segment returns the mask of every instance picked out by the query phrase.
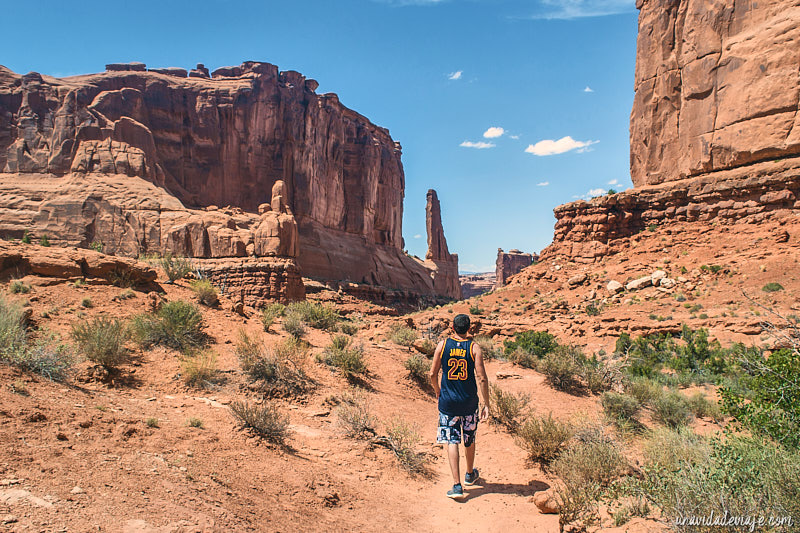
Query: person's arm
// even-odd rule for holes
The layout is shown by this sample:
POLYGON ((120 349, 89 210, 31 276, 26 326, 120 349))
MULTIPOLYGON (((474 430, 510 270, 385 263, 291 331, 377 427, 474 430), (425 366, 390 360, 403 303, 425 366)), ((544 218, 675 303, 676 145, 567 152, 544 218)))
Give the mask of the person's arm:
POLYGON ((473 354, 475 359, 475 373, 478 383, 478 393, 483 405, 480 414, 480 419, 483 421, 487 419, 490 411, 489 388, 488 376, 485 369, 482 351, 479 345, 473 342, 472 345, 473 354))
POLYGON ((445 342, 444 341, 440 341, 437 346, 434 354, 430 373, 429 375, 431 384, 435 393, 437 400, 438 400, 440 393, 439 373, 441 369, 441 362, 442 354, 445 342))

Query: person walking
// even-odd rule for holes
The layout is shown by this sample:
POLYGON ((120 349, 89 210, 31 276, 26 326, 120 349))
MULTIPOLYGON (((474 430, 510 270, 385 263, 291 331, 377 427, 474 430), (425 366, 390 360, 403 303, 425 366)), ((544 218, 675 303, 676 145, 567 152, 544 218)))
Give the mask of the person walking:
POLYGON ((466 336, 470 326, 470 318, 464 314, 459 314, 452 321, 453 334, 438 344, 434 354, 430 376, 431 384, 437 396, 439 414, 437 442, 446 444, 449 463, 454 482, 453 488, 446 493, 448 497, 456 499, 463 498, 465 494, 460 480, 460 459, 459 444, 463 442, 466 465, 464 484, 468 486, 473 485, 479 478, 478 469, 474 468, 476 432, 479 420, 484 421, 489 417, 489 387, 481 349, 475 342, 466 336), (479 398, 482 406, 479 410, 479 398))

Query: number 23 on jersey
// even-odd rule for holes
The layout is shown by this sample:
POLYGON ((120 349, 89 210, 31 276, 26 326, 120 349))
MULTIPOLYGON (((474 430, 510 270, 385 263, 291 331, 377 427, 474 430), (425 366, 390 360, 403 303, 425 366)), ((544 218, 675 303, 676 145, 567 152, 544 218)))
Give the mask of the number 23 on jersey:
POLYGON ((449 368, 447 376, 448 380, 466 380, 468 375, 467 370, 467 361, 464 359, 459 359, 451 358, 447 360, 449 368))

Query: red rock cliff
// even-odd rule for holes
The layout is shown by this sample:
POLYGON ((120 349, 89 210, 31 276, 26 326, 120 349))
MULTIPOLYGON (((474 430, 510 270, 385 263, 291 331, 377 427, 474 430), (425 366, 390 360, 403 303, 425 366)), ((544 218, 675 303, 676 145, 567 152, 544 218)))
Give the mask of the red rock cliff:
MULTIPOLYGON (((0 66, 0 219, 0 230, 13 236, 26 230, 47 234, 57 242, 86 246, 100 240, 109 252, 129 255, 170 250, 199 258, 244 258, 262 255, 259 243, 260 206, 272 203, 274 184, 283 181, 282 199, 300 234, 293 254, 280 247, 269 252, 276 257, 295 257, 304 275, 322 279, 350 281, 429 297, 457 297, 432 282, 429 267, 403 254, 401 228, 404 182, 400 146, 381 128, 341 104, 335 94, 316 95, 317 82, 292 71, 282 72, 269 63, 247 62, 237 67, 224 67, 211 74, 201 65, 189 72, 176 68, 146 70, 142 63, 108 65, 105 73, 58 79, 31 73, 21 76, 0 66)), ((283 222, 268 230, 280 233, 283 222)))
POLYGON ((768 0, 759 2, 726 0, 637 0, 640 11, 634 98, 630 125, 630 165, 634 189, 617 194, 567 204, 554 209, 557 220, 553 244, 543 251, 543 258, 561 256, 584 262, 626 249, 623 239, 640 231, 676 221, 728 224, 761 222, 767 218, 792 217, 800 208, 800 70, 800 0, 768 0))

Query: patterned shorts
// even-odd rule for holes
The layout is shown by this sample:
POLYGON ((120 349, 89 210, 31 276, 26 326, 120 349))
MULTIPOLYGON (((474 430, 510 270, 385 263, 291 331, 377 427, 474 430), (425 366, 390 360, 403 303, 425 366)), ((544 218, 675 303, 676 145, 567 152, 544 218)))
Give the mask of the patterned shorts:
POLYGON ((469 447, 474 443, 478 422, 478 410, 475 413, 464 416, 450 416, 440 412, 439 417, 437 443, 459 444, 462 440, 462 431, 463 433, 463 443, 465 447, 469 447))

